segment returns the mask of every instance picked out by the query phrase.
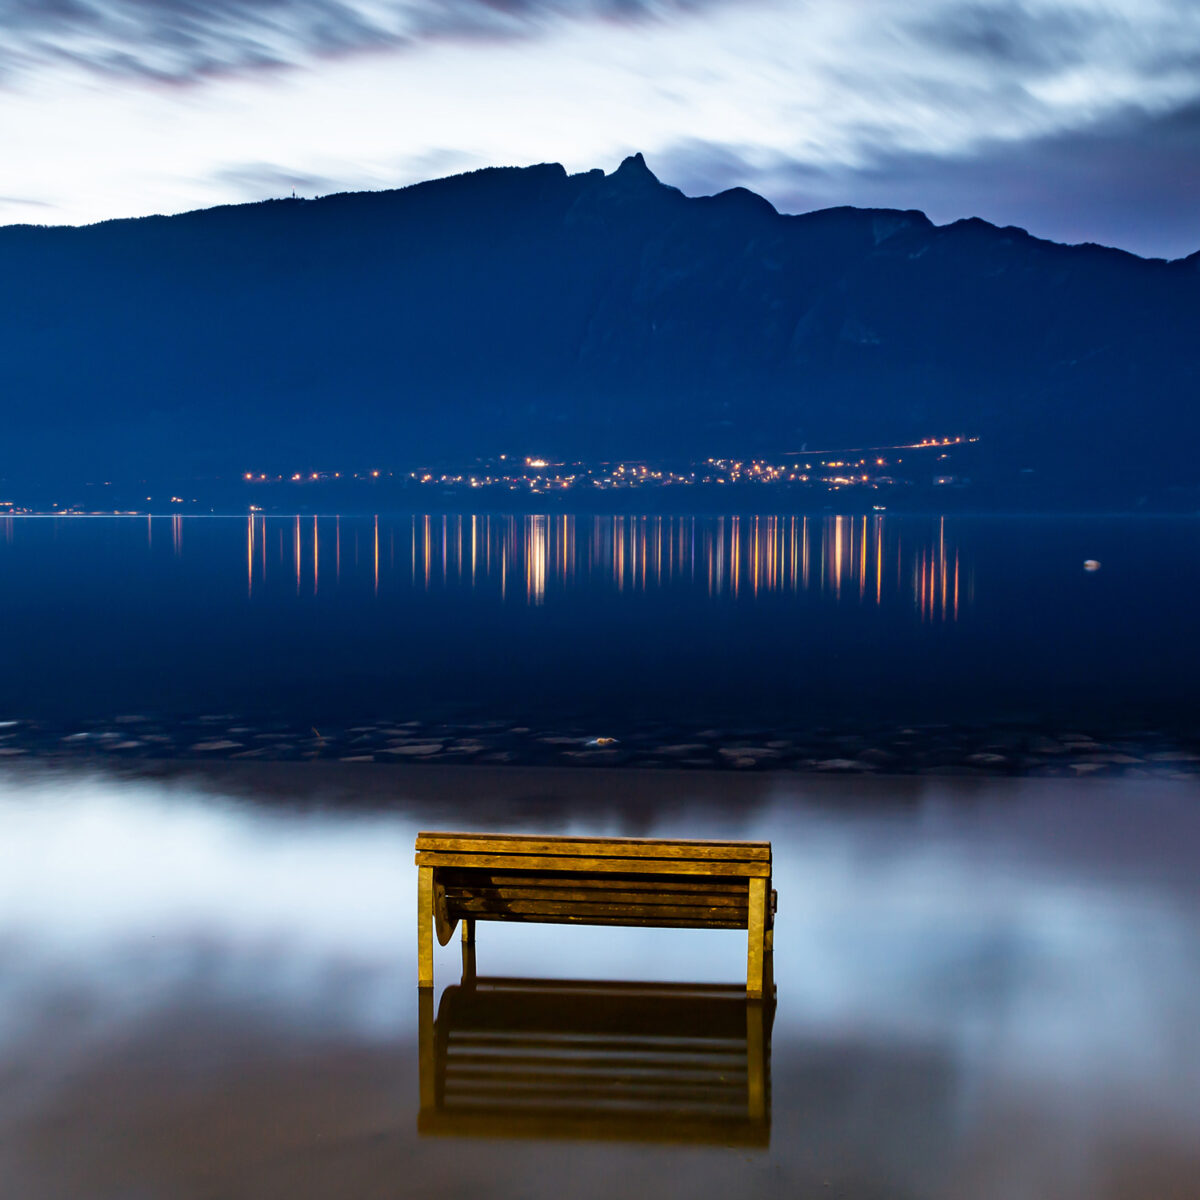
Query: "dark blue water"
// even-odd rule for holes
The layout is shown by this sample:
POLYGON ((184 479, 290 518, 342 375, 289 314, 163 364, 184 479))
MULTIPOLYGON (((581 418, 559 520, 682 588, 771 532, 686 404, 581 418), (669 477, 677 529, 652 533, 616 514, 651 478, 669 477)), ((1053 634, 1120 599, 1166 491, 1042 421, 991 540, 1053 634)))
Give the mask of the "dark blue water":
POLYGON ((633 718, 688 724, 1017 721, 1193 728, 1200 653, 1193 608, 1200 586, 1200 521, 1187 519, 826 517, 511 517, 480 515, 383 518, 7 518, 0 520, 0 716, 73 719, 150 712, 167 715, 232 712, 319 722, 457 716, 480 719, 586 720, 614 730, 633 718))

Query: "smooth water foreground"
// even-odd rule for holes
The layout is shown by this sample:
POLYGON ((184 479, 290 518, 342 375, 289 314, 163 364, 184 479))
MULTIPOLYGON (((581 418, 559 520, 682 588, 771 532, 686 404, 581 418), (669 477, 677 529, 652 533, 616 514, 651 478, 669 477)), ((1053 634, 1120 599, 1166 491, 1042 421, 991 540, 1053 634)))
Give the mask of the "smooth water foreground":
POLYGON ((207 775, 152 778, 39 771, 0 774, 0 1178, 22 1200, 312 1196, 822 1196, 964 1200, 1171 1200, 1194 1196, 1200 1165, 1200 816, 1193 784, 1034 780, 836 780, 801 777, 310 766, 212 767, 207 775), (742 933, 479 925, 476 990, 461 988, 458 944, 436 950, 437 997, 423 1013, 415 984, 415 831, 448 827, 772 840, 778 896, 774 1014, 746 1004, 734 988, 667 988, 664 983, 738 985, 746 967, 742 933), (625 980, 626 989, 578 988, 578 980, 625 980))
POLYGON ((639 718, 682 727, 1015 721, 1070 729, 1198 728, 1195 682, 1200 666, 1193 607, 1200 588, 1200 519, 729 516, 724 518, 437 515, 393 517, 105 518, 0 518, 0 717, 72 721, 147 713, 168 717, 211 713, 291 720, 303 728, 428 717, 517 721, 546 727, 568 719, 615 733, 639 718))

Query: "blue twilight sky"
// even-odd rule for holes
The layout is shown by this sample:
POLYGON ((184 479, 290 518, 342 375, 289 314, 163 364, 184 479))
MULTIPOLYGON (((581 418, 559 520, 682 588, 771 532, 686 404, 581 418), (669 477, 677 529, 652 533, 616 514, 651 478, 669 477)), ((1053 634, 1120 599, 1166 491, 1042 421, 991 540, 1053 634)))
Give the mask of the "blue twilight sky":
POLYGON ((785 212, 843 204, 921 208, 939 223, 972 214, 1058 240, 1103 242, 1150 255, 1178 256, 1200 249, 1200 0, 278 0, 0 0, 0 222, 75 223, 298 193, 389 187, 485 165, 560 161, 571 170, 615 166, 624 154, 641 149, 658 177, 694 195, 740 184, 761 192, 785 212))

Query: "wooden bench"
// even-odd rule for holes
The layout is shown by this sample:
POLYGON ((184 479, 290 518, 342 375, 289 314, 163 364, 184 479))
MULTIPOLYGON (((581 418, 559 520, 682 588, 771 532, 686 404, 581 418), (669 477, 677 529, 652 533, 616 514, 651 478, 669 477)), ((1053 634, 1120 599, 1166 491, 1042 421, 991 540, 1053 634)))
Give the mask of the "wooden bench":
POLYGON ((772 950, 774 894, 771 890, 771 845, 765 842, 693 841, 422 832, 417 837, 419 987, 433 985, 433 931, 446 946, 461 919, 463 942, 473 943, 475 921, 495 921, 690 928, 744 929, 748 931, 747 996, 762 997, 764 955, 772 950))
POLYGON ((771 1121, 770 1072, 773 989, 768 981, 763 1001, 747 999, 739 985, 602 982, 477 978, 468 969, 462 983, 445 988, 434 1018, 432 990, 421 990, 419 1006, 420 1086, 419 1133, 429 1136, 646 1141, 768 1147, 771 1121))

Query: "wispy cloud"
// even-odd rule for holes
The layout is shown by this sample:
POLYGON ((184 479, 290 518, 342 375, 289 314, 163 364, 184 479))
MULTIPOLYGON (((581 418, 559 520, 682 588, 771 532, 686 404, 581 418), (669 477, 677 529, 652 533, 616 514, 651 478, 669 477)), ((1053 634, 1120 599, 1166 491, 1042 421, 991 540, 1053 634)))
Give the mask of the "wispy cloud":
POLYGON ((664 176, 693 195, 739 184, 760 192, 784 211, 801 212, 836 204, 924 209, 938 222, 974 215, 1063 241, 1095 241, 1171 258, 1200 249, 1200 44, 1200 7, 1187 0, 1112 1, 1006 0, 981 4, 941 2, 874 5, 891 23, 862 37, 857 66, 848 68, 849 54, 826 51, 826 78, 820 92, 829 114, 818 121, 803 100, 796 103, 797 127, 815 131, 806 144, 799 139, 732 141, 689 136, 661 148, 652 161, 664 176))
POLYGON ((914 34, 929 45, 978 60, 988 67, 1007 66, 1021 72, 1059 69, 1087 61, 1090 41, 1113 23, 1115 14, 1078 5, 1058 4, 1040 6, 1010 2, 964 4, 957 7, 938 6, 931 9, 932 16, 916 16, 909 25, 914 34))
POLYGON ((627 23, 660 20, 696 12, 721 0, 0 0, 0 77, 30 74, 49 64, 65 63, 108 76, 139 78, 154 83, 196 83, 227 73, 268 70, 298 65, 316 58, 392 49, 441 40, 499 40, 536 37, 558 22, 574 19, 627 23))
POLYGON ((1040 236, 1067 242, 1091 241, 1163 257, 1183 257, 1200 249, 1200 214, 1194 198, 1200 194, 1200 102, 1154 114, 1130 107, 1087 126, 1032 139, 982 140, 967 151, 945 155, 880 146, 853 163, 807 163, 780 153, 764 154, 761 148, 686 140, 663 150, 650 165, 689 194, 704 194, 738 184, 762 193, 784 212, 801 213, 833 205, 921 209, 939 223, 976 215, 1000 225, 1019 225, 1040 236))
POLYGON ((0 195, 0 205, 6 205, 20 207, 40 208, 47 209, 55 207, 50 202, 43 200, 28 197, 0 195))
MULTIPOLYGON (((1113 242, 1144 253, 1175 254, 1200 246, 1195 200, 1200 146, 1200 4, 1186 0, 0 0, 0 86, 7 85, 0 149, 11 191, 55 202, 60 220, 87 220, 280 194, 391 186, 481 166, 560 161, 571 170, 610 165, 641 149, 664 180, 693 193, 747 185, 788 211, 845 203, 925 208, 939 221, 976 214, 1052 237, 1113 242)), ((28 219, 28 212, 0 199, 0 221, 28 219)))
POLYGON ((357 179, 349 181, 292 169, 274 163, 253 162, 220 168, 212 173, 211 182, 233 188, 243 199, 254 200, 285 195, 294 190, 303 194, 327 193, 353 187, 362 189, 378 185, 378 181, 357 179))

